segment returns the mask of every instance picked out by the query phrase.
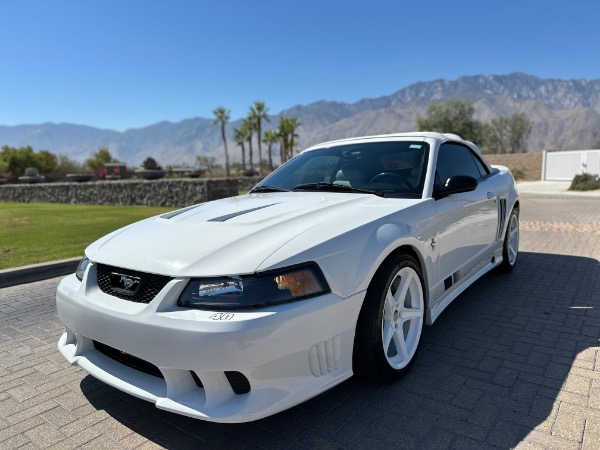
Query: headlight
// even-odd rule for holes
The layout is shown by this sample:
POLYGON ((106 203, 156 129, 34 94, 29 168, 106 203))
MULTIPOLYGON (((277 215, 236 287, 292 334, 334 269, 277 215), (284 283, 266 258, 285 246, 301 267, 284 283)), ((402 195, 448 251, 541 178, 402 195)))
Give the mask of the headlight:
POLYGON ((76 270, 76 276, 81 282, 83 279, 83 277, 86 269, 90 263, 91 262, 88 258, 84 256, 82 260, 80 262, 76 270))
POLYGON ((304 299, 330 292, 329 287, 321 271, 315 262, 266 272, 252 276, 191 279, 178 300, 178 306, 206 309, 233 309, 254 308, 304 299))

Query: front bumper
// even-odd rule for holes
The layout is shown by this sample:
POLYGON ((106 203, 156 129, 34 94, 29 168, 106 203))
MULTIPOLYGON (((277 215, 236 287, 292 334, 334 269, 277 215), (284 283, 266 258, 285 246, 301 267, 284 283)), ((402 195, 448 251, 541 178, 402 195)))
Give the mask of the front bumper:
POLYGON ((288 408, 311 398, 352 376, 352 351, 356 322, 365 292, 343 299, 333 294, 257 310, 227 311, 227 315, 178 307, 177 300, 188 279, 174 279, 148 304, 134 303, 103 293, 96 284, 96 266, 91 264, 82 283, 73 274, 62 280, 57 289, 57 312, 66 329, 58 344, 59 350, 70 363, 79 366, 97 378, 118 389, 154 403, 159 408, 193 417, 216 422, 244 422, 258 419, 288 408), (124 364, 97 349, 94 341, 149 362, 159 369, 161 377, 148 374, 124 364), (236 394, 228 376, 231 372, 241 374, 248 380, 250 387, 248 393, 236 394))

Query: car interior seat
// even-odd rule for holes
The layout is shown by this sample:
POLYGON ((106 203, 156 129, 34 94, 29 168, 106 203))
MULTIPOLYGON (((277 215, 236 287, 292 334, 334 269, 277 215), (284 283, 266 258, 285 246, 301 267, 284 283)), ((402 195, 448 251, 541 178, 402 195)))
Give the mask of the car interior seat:
POLYGON ((349 186, 353 186, 355 187, 364 184, 366 180, 365 171, 361 169, 355 168, 344 168, 337 171, 334 184, 349 186))

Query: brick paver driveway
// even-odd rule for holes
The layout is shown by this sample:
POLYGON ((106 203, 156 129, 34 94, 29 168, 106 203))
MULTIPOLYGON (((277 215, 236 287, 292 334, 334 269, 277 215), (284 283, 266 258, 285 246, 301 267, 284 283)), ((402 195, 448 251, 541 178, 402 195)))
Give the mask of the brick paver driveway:
POLYGON ((66 364, 55 348, 62 328, 55 314, 54 293, 58 279, 0 290, 0 448, 138 448, 157 447, 180 448, 289 448, 511 448, 600 448, 600 198, 547 197, 523 196, 522 202, 522 232, 520 261, 516 270, 510 275, 489 274, 464 293, 426 333, 423 349, 411 373, 402 380, 386 387, 366 385, 352 379, 318 397, 291 410, 254 423, 235 425, 210 424, 157 410, 155 406, 118 391, 66 364))

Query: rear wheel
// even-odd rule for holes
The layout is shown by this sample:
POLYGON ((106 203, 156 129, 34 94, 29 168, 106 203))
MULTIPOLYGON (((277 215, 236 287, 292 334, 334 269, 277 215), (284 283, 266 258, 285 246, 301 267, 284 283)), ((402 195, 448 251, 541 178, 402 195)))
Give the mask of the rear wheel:
POLYGON ((499 265, 501 271, 508 272, 512 271, 517 262, 519 249, 519 212, 518 208, 514 208, 510 215, 503 245, 503 260, 500 266, 499 265))
POLYGON ((387 263, 379 269, 368 289, 358 321, 355 339, 353 368, 356 375, 367 380, 378 382, 394 381, 404 375, 413 363, 418 350, 424 325, 424 317, 425 305, 421 270, 416 261, 411 256, 402 254, 387 263))

